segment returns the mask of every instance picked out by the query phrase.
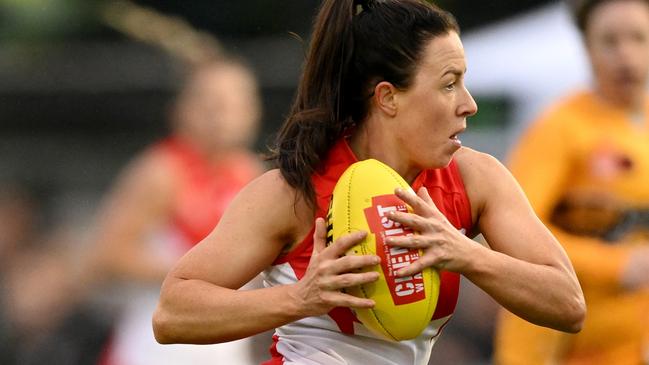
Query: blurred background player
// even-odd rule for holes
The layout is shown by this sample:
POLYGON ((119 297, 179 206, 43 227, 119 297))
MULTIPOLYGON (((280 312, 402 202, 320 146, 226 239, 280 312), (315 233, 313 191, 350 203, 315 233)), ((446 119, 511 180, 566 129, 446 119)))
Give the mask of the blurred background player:
POLYGON ((260 104, 255 77, 247 67, 235 59, 223 57, 209 60, 193 66, 171 112, 172 133, 137 156, 121 174, 101 208, 98 220, 98 247, 94 263, 95 278, 121 283, 119 293, 125 304, 115 327, 113 337, 101 364, 119 365, 204 363, 218 358, 243 363, 248 361, 250 341, 216 347, 164 347, 157 344, 152 336, 151 319, 161 283, 167 272, 179 257, 208 234, 219 220, 226 207, 242 186, 261 173, 262 167, 257 157, 249 148, 255 140, 260 116, 260 104))
POLYGON ((579 334, 569 335, 531 325, 506 312, 502 313, 496 336, 495 363, 503 365, 566 364, 598 364, 635 365, 649 363, 649 213, 649 97, 647 90, 649 75, 649 0, 586 0, 575 3, 576 22, 582 34, 592 67, 593 77, 592 90, 577 92, 561 100, 543 115, 528 131, 512 152, 510 166, 540 218, 551 227, 569 254, 584 290, 588 311, 583 329, 579 334))
POLYGON ((179 64, 184 78, 169 112, 170 133, 141 152, 123 170, 104 199, 97 215, 93 249, 89 256, 84 285, 92 294, 92 299, 113 324, 110 338, 100 356, 99 363, 113 365, 211 363, 217 358, 232 363, 254 363, 254 350, 264 353, 264 346, 254 345, 252 340, 212 347, 184 346, 165 348, 156 344, 152 334, 151 318, 162 280, 169 269, 182 254, 207 235, 219 220, 225 208, 241 187, 261 173, 263 167, 251 148, 256 139, 261 117, 261 102, 256 78, 249 66, 239 59, 227 54, 217 39, 205 32, 198 30, 181 18, 169 16, 131 2, 108 2, 102 11, 103 21, 121 33, 165 51, 179 64))

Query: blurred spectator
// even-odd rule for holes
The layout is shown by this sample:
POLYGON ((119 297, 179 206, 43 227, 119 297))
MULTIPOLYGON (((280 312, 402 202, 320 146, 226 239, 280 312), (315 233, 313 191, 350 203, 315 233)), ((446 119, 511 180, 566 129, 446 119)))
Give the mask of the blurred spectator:
POLYGON ((569 253, 584 290, 588 311, 583 330, 578 335, 569 335, 534 326, 521 320, 509 313, 502 313, 496 339, 496 363, 502 365, 524 365, 547 364, 630 365, 649 364, 649 95, 646 88, 649 77, 649 0, 584 0, 576 3, 576 19, 586 45, 594 76, 593 90, 575 93, 560 101, 535 123, 512 152, 511 169, 520 182, 540 218, 548 224, 569 253))
POLYGON ((32 192, 16 183, 5 182, 0 184, 0 269, 6 268, 21 247, 29 246, 36 239, 38 222, 40 211, 37 200, 32 192))
MULTIPOLYGON (((260 117, 260 104, 256 81, 250 70, 238 60, 221 58, 198 65, 192 70, 173 107, 171 114, 171 135, 147 149, 133 160, 120 176, 105 200, 98 217, 97 250, 91 263, 94 279, 119 285, 116 294, 123 302, 111 340, 101 362, 108 365, 189 364, 213 363, 217 359, 226 363, 245 363, 253 358, 251 340, 217 346, 161 346, 154 339, 151 327, 151 317, 156 304, 161 283, 167 272, 178 258, 207 235, 217 223, 229 202, 244 185, 261 173, 262 165, 249 148, 255 139, 260 117)), ((269 343, 254 346, 264 352, 269 343)))
POLYGON ((20 250, 30 246, 36 240, 36 223, 38 212, 37 204, 33 196, 26 190, 12 183, 3 183, 0 187, 0 362, 4 364, 13 364, 17 355, 16 345, 20 337, 17 332, 27 332, 20 329, 19 318, 15 318, 12 302, 13 295, 8 277, 12 274, 12 263, 19 255, 20 250))
POLYGON ((49 228, 50 224, 46 224, 44 203, 34 191, 25 185, 3 184, 0 188, 0 303, 0 363, 8 365, 15 364, 28 365, 46 362, 57 364, 72 364, 93 363, 102 335, 101 327, 94 323, 94 319, 85 315, 81 299, 82 288, 79 281, 77 267, 74 262, 78 257, 79 242, 76 228, 62 224, 49 228), (74 331, 70 330, 73 323, 74 331))

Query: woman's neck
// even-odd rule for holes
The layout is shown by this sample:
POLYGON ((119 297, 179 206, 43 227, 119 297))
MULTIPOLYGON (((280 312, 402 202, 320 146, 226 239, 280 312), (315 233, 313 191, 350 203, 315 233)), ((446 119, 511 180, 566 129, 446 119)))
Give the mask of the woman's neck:
POLYGON ((371 158, 378 160, 386 164, 392 168, 404 178, 408 183, 412 183, 422 170, 415 167, 405 158, 400 155, 400 149, 397 147, 395 139, 391 137, 391 133, 380 126, 370 127, 366 127, 368 123, 373 123, 367 120, 358 127, 350 137, 349 144, 351 148, 358 160, 363 160, 371 158))

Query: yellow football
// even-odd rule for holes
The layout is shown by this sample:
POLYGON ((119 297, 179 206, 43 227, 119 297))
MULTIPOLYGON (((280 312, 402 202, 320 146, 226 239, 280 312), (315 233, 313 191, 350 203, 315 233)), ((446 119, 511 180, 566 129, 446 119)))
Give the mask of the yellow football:
POLYGON ((410 189, 408 183, 395 171, 378 160, 368 159, 350 165, 339 179, 334 189, 327 218, 328 227, 327 238, 328 242, 333 242, 342 235, 361 230, 369 232, 366 238, 347 252, 348 255, 361 255, 374 254, 381 257, 381 263, 373 267, 366 268, 365 271, 373 270, 379 273, 379 279, 373 283, 347 288, 346 292, 356 296, 373 299, 377 304, 372 309, 355 309, 355 314, 362 324, 375 333, 385 338, 398 341, 411 339, 419 335, 430 322, 436 307, 439 294, 440 281, 438 271, 428 268, 419 274, 405 277, 395 277, 394 272, 418 259, 422 254, 420 250, 386 246, 383 241, 389 236, 399 236, 415 234, 412 230, 387 218, 386 214, 390 211, 410 211, 409 207, 393 193, 396 187, 410 189))

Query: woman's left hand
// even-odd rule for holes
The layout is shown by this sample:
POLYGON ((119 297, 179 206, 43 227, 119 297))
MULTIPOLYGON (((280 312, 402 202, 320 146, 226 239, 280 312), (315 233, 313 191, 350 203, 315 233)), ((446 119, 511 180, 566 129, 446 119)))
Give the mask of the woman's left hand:
POLYGON ((387 245, 408 248, 417 248, 423 250, 423 255, 409 266, 398 271, 397 276, 406 276, 415 274, 428 267, 461 273, 469 263, 469 259, 477 247, 483 247, 476 244, 451 224, 435 205, 426 188, 422 186, 415 195, 412 190, 396 188, 395 193, 399 198, 412 207, 413 212, 409 213, 393 211, 389 213, 388 218, 406 226, 418 233, 408 236, 388 237, 385 241, 387 245))

